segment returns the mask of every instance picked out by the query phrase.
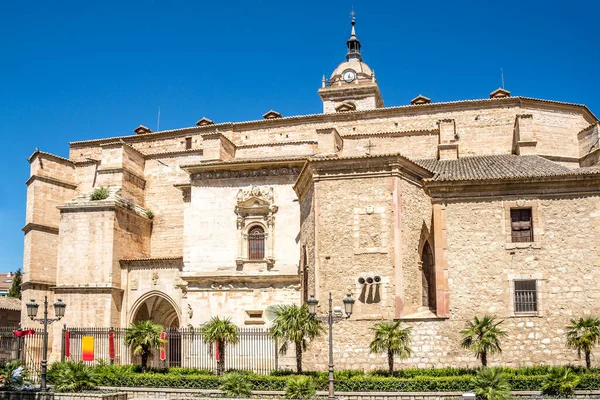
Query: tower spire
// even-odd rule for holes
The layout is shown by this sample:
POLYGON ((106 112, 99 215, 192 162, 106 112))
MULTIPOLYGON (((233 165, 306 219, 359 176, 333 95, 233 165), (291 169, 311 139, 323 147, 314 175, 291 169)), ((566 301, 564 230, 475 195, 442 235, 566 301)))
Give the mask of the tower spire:
POLYGON ((355 13, 353 9, 350 15, 351 15, 351 24, 352 26, 351 31, 351 35, 347 42, 348 52, 346 56, 346 60, 349 61, 352 59, 357 59, 358 61, 362 61, 362 57, 360 51, 361 46, 360 42, 356 36, 355 27, 355 13))

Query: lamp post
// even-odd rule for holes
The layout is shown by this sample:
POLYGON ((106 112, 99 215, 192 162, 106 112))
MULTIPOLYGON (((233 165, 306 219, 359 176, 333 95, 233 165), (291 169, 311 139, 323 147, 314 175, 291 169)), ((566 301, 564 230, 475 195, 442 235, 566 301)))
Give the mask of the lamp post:
POLYGON ((39 305, 33 300, 26 304, 28 317, 32 320, 43 324, 43 351, 41 365, 41 380, 40 382, 41 390, 46 390, 47 360, 48 340, 47 329, 48 325, 61 319, 65 313, 66 303, 65 305, 60 298, 54 305, 55 314, 56 318, 48 318, 48 300, 46 295, 44 301, 44 317, 36 319, 36 316, 38 311, 39 305))
POLYGON ((309 313, 317 319, 324 322, 328 322, 329 332, 329 390, 328 399, 334 399, 334 376, 333 353, 333 323, 339 321, 349 318, 351 315, 353 310, 354 300, 350 294, 347 294, 345 298, 343 299, 345 316, 343 315, 342 311, 337 309, 334 316, 332 293, 329 292, 328 314, 325 316, 316 316, 318 301, 313 295, 306 301, 309 313))

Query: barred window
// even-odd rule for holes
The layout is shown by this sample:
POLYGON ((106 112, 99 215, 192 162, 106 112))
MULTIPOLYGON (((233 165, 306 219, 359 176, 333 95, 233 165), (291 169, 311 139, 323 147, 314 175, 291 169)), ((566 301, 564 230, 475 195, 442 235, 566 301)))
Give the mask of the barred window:
POLYGON ((532 210, 531 208, 526 208, 522 209, 510 209, 511 217, 511 224, 512 242, 533 242, 532 210))
POLYGON ((519 281, 514 281, 515 307, 515 313, 526 312, 538 312, 537 295, 537 280, 521 280, 519 281))
POLYGON ((250 230, 248 234, 248 258, 251 260, 260 260, 264 259, 265 237, 264 231, 262 227, 258 226, 253 226, 250 230))

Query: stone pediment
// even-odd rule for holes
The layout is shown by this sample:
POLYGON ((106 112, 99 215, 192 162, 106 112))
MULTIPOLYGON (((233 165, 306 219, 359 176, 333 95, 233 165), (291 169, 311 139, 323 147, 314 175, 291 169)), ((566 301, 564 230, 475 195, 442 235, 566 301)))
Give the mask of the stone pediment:
POLYGON ((265 188, 257 186, 252 186, 251 188, 246 190, 242 189, 239 190, 237 196, 237 203, 235 211, 238 215, 265 214, 277 212, 277 206, 273 206, 273 188, 265 188))

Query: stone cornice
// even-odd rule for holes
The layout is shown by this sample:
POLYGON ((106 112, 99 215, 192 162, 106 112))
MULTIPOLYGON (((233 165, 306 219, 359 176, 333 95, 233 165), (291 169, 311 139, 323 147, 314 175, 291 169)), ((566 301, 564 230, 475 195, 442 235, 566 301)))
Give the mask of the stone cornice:
POLYGON ((101 168, 97 170, 97 174, 107 174, 122 173, 125 180, 132 183, 142 189, 144 189, 146 184, 145 178, 137 174, 129 169, 125 167, 104 167, 106 168, 101 168))
POLYGON ((49 287, 56 292, 110 292, 123 292, 123 289, 111 285, 97 284, 77 284, 73 285, 60 285, 49 287))
POLYGON ((203 155, 203 149, 187 149, 189 150, 167 151, 163 152, 146 154, 145 157, 146 159, 167 158, 182 156, 203 155))
POLYGON ((55 226, 45 225, 46 224, 32 223, 27 223, 22 229, 25 235, 26 234, 31 231, 33 230, 40 231, 53 234, 58 234, 59 232, 59 228, 55 226))
POLYGON ((314 123, 333 122, 385 117, 390 117, 409 114, 414 115, 430 114, 434 112, 444 112, 457 110, 479 108, 499 108, 509 106, 530 106, 564 110, 583 114, 591 125, 599 120, 585 105, 548 100, 514 96, 503 98, 469 100, 431 103, 420 105, 416 107, 412 105, 395 106, 370 110, 352 111, 342 113, 314 114, 287 117, 264 120, 256 120, 234 123, 228 122, 200 127, 195 126, 140 135, 130 135, 70 143, 70 147, 80 147, 95 146, 120 139, 130 142, 148 141, 170 137, 181 136, 192 133, 212 133, 219 128, 239 132, 255 128, 295 126, 300 123, 314 123))
POLYGON ((251 168, 253 169, 245 168, 226 169, 218 168, 209 168, 202 172, 191 173, 190 178, 192 181, 199 180, 224 179, 232 179, 243 178, 284 176, 288 175, 293 176, 297 176, 300 172, 299 166, 286 166, 281 167, 259 168, 251 168))
POLYGON ((300 283, 300 275, 287 275, 273 274, 241 275, 225 271, 215 271, 214 273, 194 274, 182 274, 181 279, 190 283, 207 283, 214 282, 219 283, 240 282, 255 283, 278 282, 300 283))
POLYGON ((41 175, 33 175, 25 182, 28 187, 32 182, 33 182, 37 180, 47 183, 55 185, 64 187, 68 189, 76 189, 78 185, 64 181, 54 178, 41 175))
POLYGON ((520 195, 551 196, 590 195, 600 195, 600 174, 583 174, 581 175, 572 175, 526 178, 497 179, 470 181, 435 181, 425 178, 423 185, 426 193, 435 201, 454 199, 470 199, 520 195))
POLYGON ((144 209, 120 197, 115 199, 90 201, 69 203, 62 206, 57 207, 62 213, 77 212, 113 211, 119 209, 126 211, 151 224, 152 220, 147 217, 144 209))
POLYGON ((56 282, 39 281, 33 280, 29 280, 27 281, 23 281, 21 286, 22 290, 25 290, 33 286, 41 286, 46 288, 47 289, 51 288, 55 283, 56 282))
POLYGON ((181 270, 183 267, 183 257, 171 257, 167 258, 151 258, 129 259, 123 259, 119 260, 121 268, 133 269, 138 268, 175 268, 181 270))
POLYGON ((318 140, 314 139, 304 139, 306 140, 301 140, 281 142, 258 143, 256 144, 236 145, 236 149, 254 148, 259 147, 265 147, 284 146, 288 145, 307 144, 318 144, 318 140))
POLYGON ((367 137, 390 137, 407 136, 430 135, 435 134, 439 134, 439 127, 434 129, 426 130, 418 130, 396 131, 381 132, 363 133, 355 133, 340 135, 343 139, 351 139, 367 137))
POLYGON ((385 154, 380 155, 349 157, 339 157, 310 158, 300 174, 293 188, 299 197, 302 198, 306 190, 312 182, 330 180, 368 178, 394 176, 403 178, 413 183, 420 184, 420 180, 424 178, 430 178, 434 175, 430 171, 418 165, 399 154, 385 154))
POLYGON ((35 160, 36 157, 51 159, 57 162, 71 166, 73 166, 74 162, 66 158, 62 157, 50 153, 39 151, 41 150, 37 150, 29 157, 28 158, 28 162, 31 163, 35 160))

